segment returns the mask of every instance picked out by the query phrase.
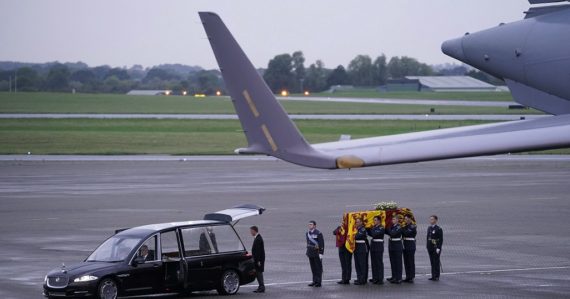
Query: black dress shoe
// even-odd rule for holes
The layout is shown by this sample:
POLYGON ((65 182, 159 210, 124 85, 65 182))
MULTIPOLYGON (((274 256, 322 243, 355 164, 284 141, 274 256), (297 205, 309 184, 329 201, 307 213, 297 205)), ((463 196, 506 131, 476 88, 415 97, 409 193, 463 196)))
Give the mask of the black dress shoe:
POLYGON ((342 281, 337 281, 337 284, 342 284, 340 285, 345 284, 345 281, 344 280, 340 280, 342 281))
POLYGON ((252 292, 256 293, 263 293, 266 291, 263 289, 258 289, 252 292))
POLYGON ((316 285, 317 284, 313 282, 313 283, 308 284, 309 287, 312 287, 316 285))
POLYGON ((367 283, 364 282, 357 281, 353 283, 355 284, 353 285, 363 285, 367 283))
POLYGON ((395 284, 400 284, 403 282, 400 280, 391 280, 390 283, 395 284))
POLYGON ((440 279, 433 277, 431 278, 429 278, 429 280, 433 281, 437 281, 440 279))
POLYGON ((407 280, 403 280, 403 282, 410 283, 414 283, 414 280, 412 279, 405 279, 407 280))
POLYGON ((393 278, 387 278, 386 280, 390 282, 393 281, 393 278))
POLYGON ((374 279, 369 279, 369 282, 375 283, 379 280, 374 279))
POLYGON ((316 283, 315 282, 314 287, 321 287, 321 283, 316 283))
POLYGON ((384 282, 380 280, 376 282, 374 282, 374 284, 379 285, 383 285, 384 283, 384 282))
POLYGON ((347 280, 343 281, 343 284, 348 285, 350 284, 350 280, 347 280))

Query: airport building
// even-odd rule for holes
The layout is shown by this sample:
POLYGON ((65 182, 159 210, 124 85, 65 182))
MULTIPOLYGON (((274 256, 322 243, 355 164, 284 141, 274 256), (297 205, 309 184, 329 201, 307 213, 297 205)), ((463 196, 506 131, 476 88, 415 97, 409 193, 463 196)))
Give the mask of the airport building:
POLYGON ((386 91, 427 91, 438 92, 461 91, 497 91, 497 87, 491 84, 479 80, 469 76, 408 76, 402 79, 390 79, 382 89, 386 91))
POLYGON ((128 92, 127 95, 136 95, 153 96, 168 95, 172 94, 172 90, 132 90, 128 92))

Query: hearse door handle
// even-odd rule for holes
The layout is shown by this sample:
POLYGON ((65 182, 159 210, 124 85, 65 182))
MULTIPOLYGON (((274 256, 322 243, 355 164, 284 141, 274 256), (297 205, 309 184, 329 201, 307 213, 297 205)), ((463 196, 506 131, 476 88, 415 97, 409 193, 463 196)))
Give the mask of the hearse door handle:
POLYGON ((157 268, 161 265, 157 264, 153 264, 154 269, 155 268, 157 268))
POLYGON ((203 261, 200 261, 200 266, 203 267, 204 265, 203 261))

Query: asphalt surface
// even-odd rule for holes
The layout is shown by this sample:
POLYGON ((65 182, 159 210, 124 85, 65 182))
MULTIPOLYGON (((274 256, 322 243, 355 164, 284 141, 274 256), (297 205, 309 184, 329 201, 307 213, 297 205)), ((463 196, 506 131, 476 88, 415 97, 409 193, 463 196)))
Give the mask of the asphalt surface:
MULTIPOLYGON (((570 294, 570 231, 567 220, 570 209, 569 194, 570 158, 562 156, 541 157, 509 156, 458 160, 339 171, 326 171, 303 168, 272 159, 237 158, 218 160, 213 157, 204 160, 174 157, 141 160, 117 159, 84 160, 70 156, 60 161, 34 160, 35 156, 2 156, 0 163, 0 298, 40 298, 42 278, 51 268, 80 261, 116 229, 152 223, 199 219, 206 213, 242 203, 256 203, 267 207, 267 212, 261 216, 243 220, 236 226, 246 246, 252 246, 247 227, 258 224, 265 241, 267 255, 266 276, 267 294, 252 295, 255 284, 242 287, 236 298, 377 298, 381 296, 400 298, 567 298, 570 294), (339 277, 339 264, 332 233, 343 212, 368 209, 374 202, 395 200, 402 206, 412 208, 420 221, 416 259, 418 276, 414 285, 354 286, 338 286, 335 282, 339 277), (324 288, 316 289, 305 286, 311 275, 304 251, 304 236, 307 220, 315 219, 326 238, 324 288), (439 214, 444 233, 442 280, 436 283, 428 281, 429 263, 424 240, 427 216, 439 214)), ((215 291, 192 296, 215 297, 215 291)), ((387 254, 384 254, 386 273, 390 272, 387 254)))
MULTIPOLYGON (((477 120, 504 121, 526 119, 536 119, 549 116, 545 115, 433 115, 429 114, 417 115, 410 114, 392 115, 379 115, 373 114, 369 115, 349 114, 303 114, 305 115, 291 114, 289 118, 297 120, 477 120)), ((75 119, 79 118, 96 119, 191 119, 202 120, 206 119, 219 120, 238 119, 237 115, 233 114, 56 114, 52 113, 42 114, 15 114, 0 114, 0 119, 75 119)))
POLYGON ((432 100, 422 99, 396 99, 386 98, 382 99, 374 98, 351 98, 329 97, 276 97, 280 100, 301 101, 332 102, 357 103, 395 104, 414 105, 452 106, 461 106, 484 107, 508 107, 511 105, 518 105, 517 103, 510 101, 482 101, 460 100, 452 100, 436 99, 432 100))

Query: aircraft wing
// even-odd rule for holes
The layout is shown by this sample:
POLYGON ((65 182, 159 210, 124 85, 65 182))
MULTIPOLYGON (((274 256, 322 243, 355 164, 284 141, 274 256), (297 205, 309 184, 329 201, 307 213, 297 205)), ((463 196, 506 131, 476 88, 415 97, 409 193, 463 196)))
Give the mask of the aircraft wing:
POLYGON ((421 132, 335 142, 318 144, 313 145, 314 148, 337 158, 337 168, 347 168, 405 163, 466 157, 558 148, 570 146, 570 115, 563 115, 531 120, 524 120, 491 124, 435 130, 421 132))
POLYGON ((308 167, 328 169, 351 168, 435 160, 557 148, 570 147, 570 115, 560 115, 539 119, 445 129, 423 132, 371 138, 357 139, 311 145, 307 142, 273 94, 218 15, 210 12, 200 12, 200 17, 223 76, 224 80, 248 142, 248 147, 235 150, 240 154, 264 154, 273 156, 289 162, 308 167))

